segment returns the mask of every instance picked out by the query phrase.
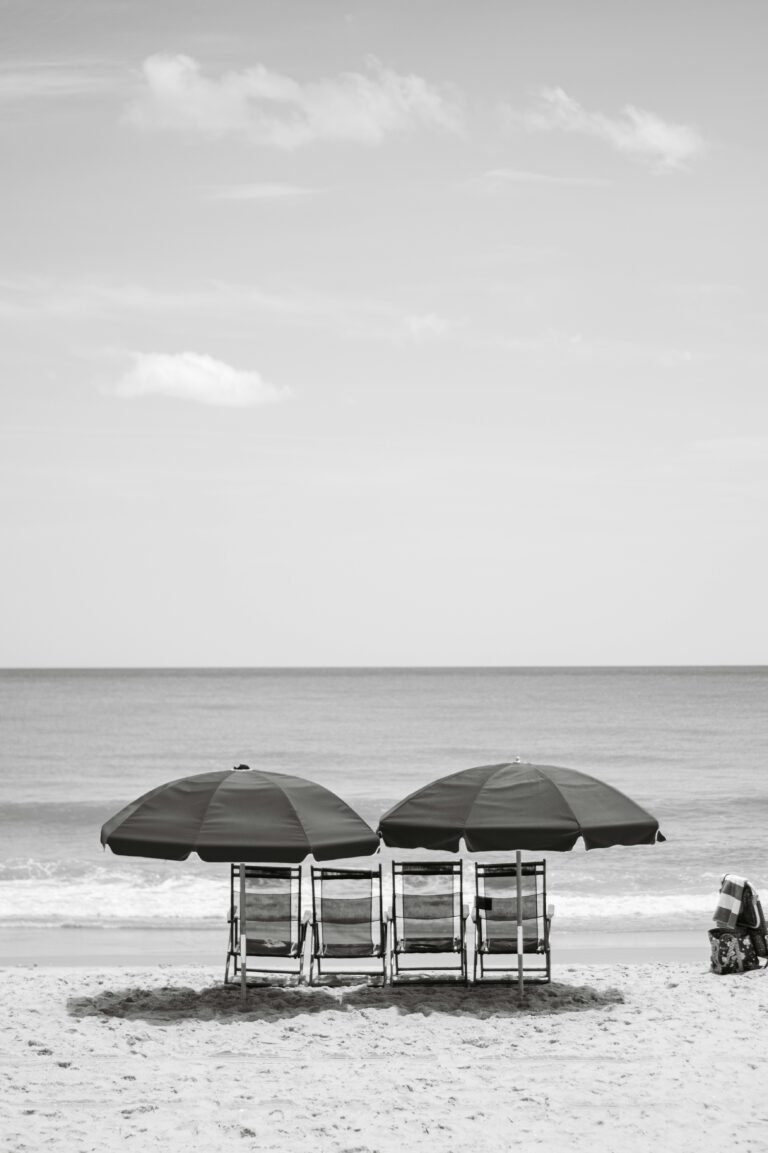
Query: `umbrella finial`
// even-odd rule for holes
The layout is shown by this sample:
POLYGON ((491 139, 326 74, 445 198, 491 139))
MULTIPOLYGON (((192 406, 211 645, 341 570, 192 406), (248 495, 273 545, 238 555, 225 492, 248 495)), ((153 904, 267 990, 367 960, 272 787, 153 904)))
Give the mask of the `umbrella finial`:
POLYGON ((239 764, 233 767, 233 771, 250 771, 250 766, 246 764, 239 764))
POLYGON ((520 756, 516 756, 513 763, 518 764, 522 763, 521 762, 521 760, 520 756))

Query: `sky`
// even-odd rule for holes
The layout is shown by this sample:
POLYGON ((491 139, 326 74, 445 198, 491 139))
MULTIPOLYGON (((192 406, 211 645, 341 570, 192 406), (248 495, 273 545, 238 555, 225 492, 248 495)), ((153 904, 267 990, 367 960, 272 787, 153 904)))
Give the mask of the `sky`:
POLYGON ((125 666, 768 664, 768 440, 766 239, 768 78, 764 65, 768 10, 759 0, 475 0, 218 0, 0 0, 0 666, 125 666))

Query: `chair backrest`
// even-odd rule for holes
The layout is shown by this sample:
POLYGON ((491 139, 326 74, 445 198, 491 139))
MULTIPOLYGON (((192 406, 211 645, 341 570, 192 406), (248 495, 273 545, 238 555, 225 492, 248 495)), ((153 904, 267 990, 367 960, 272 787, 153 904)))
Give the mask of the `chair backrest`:
MULTIPOLYGON (((515 864, 479 864, 475 865, 476 911, 483 940, 490 942, 497 940, 514 940, 517 932, 517 872, 515 864)), ((546 899, 546 862, 542 860, 523 862, 521 866, 522 919, 524 942, 543 941, 545 933, 546 899)))
POLYGON ((464 925, 462 914, 463 900, 463 868, 460 860, 455 862, 392 862, 394 928, 395 942, 419 941, 426 943, 431 940, 436 943, 462 940, 464 925))
POLYGON ((340 957, 381 955, 383 942, 383 905, 381 875, 381 866, 374 870, 343 870, 312 866, 312 879, 313 921, 315 929, 315 947, 321 956, 340 957))
POLYGON ((274 866, 232 865, 231 876, 233 908, 238 910, 241 935, 262 952, 289 953, 295 949, 299 940, 301 893, 301 866, 278 867, 274 866), (244 884, 245 902, 241 901, 241 879, 244 884))

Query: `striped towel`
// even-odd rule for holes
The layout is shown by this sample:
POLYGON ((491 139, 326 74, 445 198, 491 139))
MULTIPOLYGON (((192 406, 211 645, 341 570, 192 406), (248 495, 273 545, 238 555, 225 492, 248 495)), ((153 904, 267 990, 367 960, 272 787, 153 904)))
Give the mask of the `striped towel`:
POLYGON ((745 878, 732 874, 725 874, 722 879, 718 902, 713 918, 718 928, 734 931, 741 913, 745 887, 749 885, 745 878))

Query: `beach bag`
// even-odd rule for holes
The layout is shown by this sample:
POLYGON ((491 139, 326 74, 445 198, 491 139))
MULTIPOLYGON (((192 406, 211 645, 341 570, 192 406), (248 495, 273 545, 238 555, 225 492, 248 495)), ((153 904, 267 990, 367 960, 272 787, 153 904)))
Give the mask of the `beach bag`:
POLYGON ((711 956, 711 968, 714 973, 721 975, 750 971, 760 967, 760 961, 749 930, 739 930, 711 929, 709 933, 711 956))
POLYGON ((748 883, 745 887, 742 911, 742 917, 738 923, 748 928, 757 956, 768 960, 768 929, 759 896, 748 883))
POLYGON ((714 915, 715 927, 709 931, 712 971, 720 975, 749 971, 760 967, 761 958, 765 958, 768 967, 768 931, 759 896, 746 879, 732 874, 725 874, 722 879, 717 908, 714 915))

